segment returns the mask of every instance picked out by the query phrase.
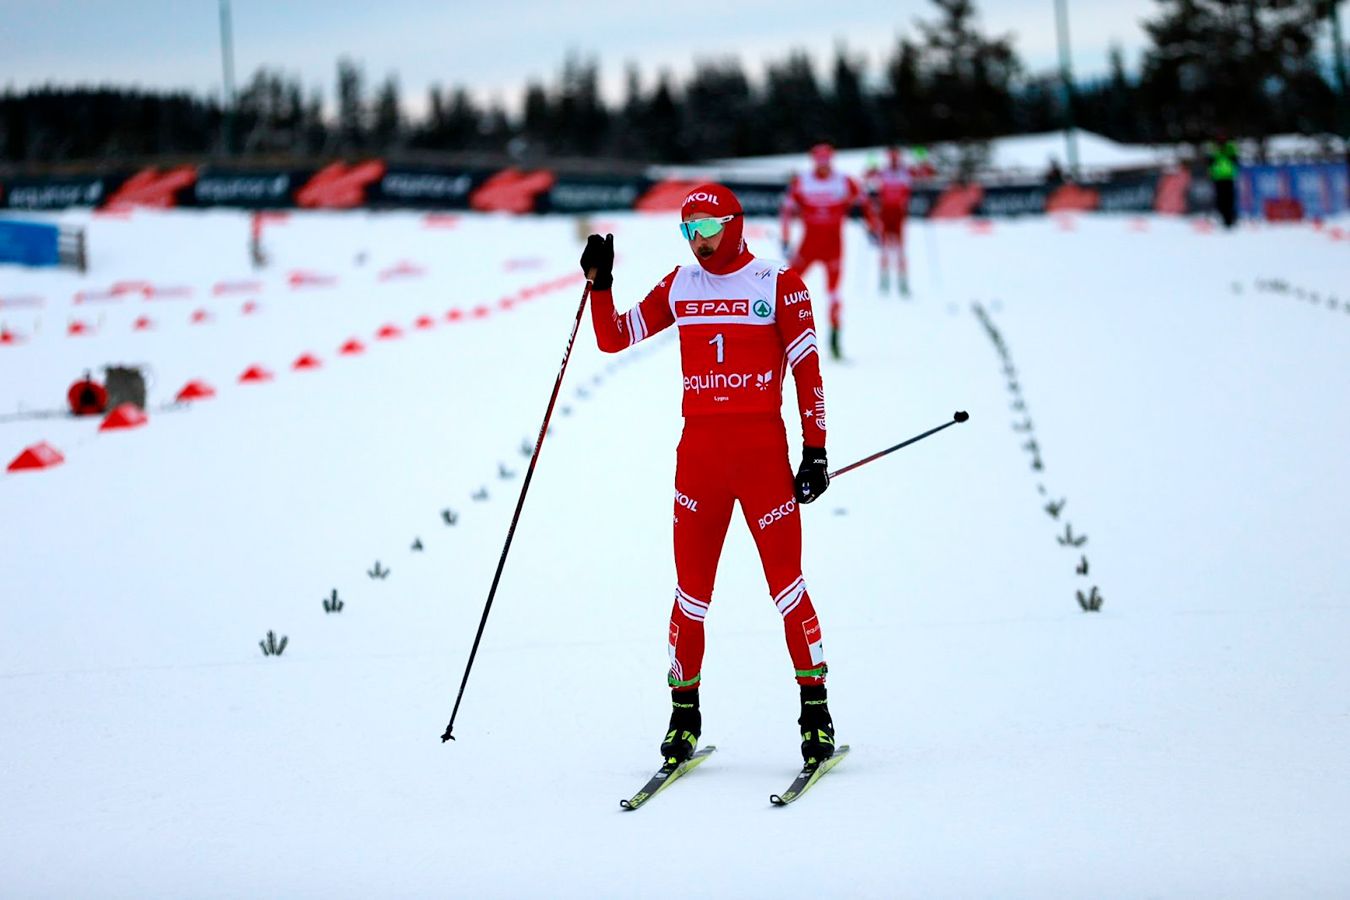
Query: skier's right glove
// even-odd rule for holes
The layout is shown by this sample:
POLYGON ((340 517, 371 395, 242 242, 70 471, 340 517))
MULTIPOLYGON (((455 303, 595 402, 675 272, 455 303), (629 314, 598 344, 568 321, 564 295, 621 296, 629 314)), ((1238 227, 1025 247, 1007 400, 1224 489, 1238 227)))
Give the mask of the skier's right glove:
POLYGON ((581 270, 592 282, 592 289, 598 291, 610 291, 613 285, 612 271, 614 260, 614 251, 613 234, 608 234, 603 238, 597 234, 590 234, 587 239, 587 243, 580 260, 581 270), (594 270, 594 277, 590 274, 594 270))
POLYGON ((804 504, 812 502, 825 492, 829 484, 826 452, 824 448, 804 446, 802 460, 797 473, 794 484, 795 495, 798 502, 804 504))

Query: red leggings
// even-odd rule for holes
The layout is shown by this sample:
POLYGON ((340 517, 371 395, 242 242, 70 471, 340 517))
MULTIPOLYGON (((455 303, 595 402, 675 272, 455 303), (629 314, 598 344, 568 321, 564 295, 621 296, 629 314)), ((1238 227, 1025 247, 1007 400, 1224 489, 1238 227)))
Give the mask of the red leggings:
POLYGON ((811 266, 818 262, 825 266, 829 306, 829 322, 831 328, 837 329, 841 326, 842 310, 842 302, 839 290, 842 268, 842 252, 838 250, 815 251, 804 243, 789 266, 803 277, 811 266))
POLYGON ((748 527, 756 542, 770 594, 783 617, 788 649, 799 684, 824 684, 826 672, 820 628, 801 572, 801 529, 783 422, 778 416, 713 415, 687 418, 677 453, 674 540, 677 586, 669 629, 670 685, 676 689, 693 689, 699 685, 704 647, 704 622, 712 597, 717 565, 735 502, 739 501, 748 527))

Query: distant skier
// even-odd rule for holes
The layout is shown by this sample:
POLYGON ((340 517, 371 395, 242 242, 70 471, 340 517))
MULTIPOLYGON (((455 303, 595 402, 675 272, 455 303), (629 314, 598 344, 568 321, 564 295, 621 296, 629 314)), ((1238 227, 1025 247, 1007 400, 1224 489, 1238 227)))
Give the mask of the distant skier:
POLYGON ((618 352, 674 324, 679 327, 685 424, 677 452, 674 505, 674 547, 677 582, 668 635, 673 713, 660 751, 669 765, 685 760, 694 752, 701 732, 699 701, 705 618, 712 598, 716 569, 734 505, 738 501, 760 555, 770 594, 783 618, 787 645, 800 689, 802 753, 807 762, 832 756, 835 730, 826 703, 826 666, 819 623, 802 574, 800 504, 813 501, 828 488, 825 409, 811 299, 799 275, 779 263, 755 258, 744 243, 742 204, 727 187, 706 183, 689 192, 682 205, 680 229, 699 265, 677 267, 626 314, 617 314, 612 293, 613 236, 589 235, 581 260, 582 271, 593 272, 591 301, 594 330, 601 351, 618 352), (802 462, 793 478, 781 410, 783 376, 792 368, 804 444, 802 462))
POLYGON ((800 215, 804 228, 802 240, 789 265, 800 275, 805 275, 810 266, 818 262, 825 266, 829 296, 830 349, 833 359, 843 358, 840 343, 842 304, 839 288, 842 272, 843 242, 843 225, 853 208, 860 207, 863 211, 869 231, 875 235, 879 227, 874 212, 856 181, 832 168, 833 148, 827 144, 818 144, 810 150, 814 168, 805 174, 794 177, 785 195, 781 212, 782 240, 785 255, 789 252, 791 219, 800 215))
POLYGON ((1214 189, 1215 205, 1225 229, 1231 229, 1237 221, 1237 205, 1236 182, 1239 155, 1236 143, 1222 135, 1217 145, 1212 145, 1208 148, 1209 164, 1209 173, 1214 189))
POLYGON ((902 296, 908 296, 907 261, 904 240, 904 230, 913 184, 913 173, 904 160, 902 151, 896 146, 887 149, 887 162, 885 167, 874 167, 865 174, 864 182, 869 194, 875 197, 879 216, 880 262, 880 289, 884 294, 889 288, 889 271, 892 258, 897 275, 897 289, 902 296))

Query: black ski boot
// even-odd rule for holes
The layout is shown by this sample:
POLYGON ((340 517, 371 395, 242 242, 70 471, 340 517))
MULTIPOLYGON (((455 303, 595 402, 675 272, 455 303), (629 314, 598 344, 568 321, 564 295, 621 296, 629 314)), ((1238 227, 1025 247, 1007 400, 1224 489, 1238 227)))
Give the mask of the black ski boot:
POLYGON ((701 732, 701 718, 698 688, 692 690, 672 691, 672 713, 667 733, 660 749, 663 758, 667 764, 674 765, 689 759, 695 751, 701 732))
POLYGON ((836 328, 831 328, 829 335, 829 344, 831 356, 834 360, 842 360, 842 353, 840 345, 840 329, 836 328))
POLYGON ((801 713, 799 722, 802 738, 801 750, 805 764, 818 764, 833 755, 835 748, 835 730, 827 705, 825 685, 801 685, 801 713))

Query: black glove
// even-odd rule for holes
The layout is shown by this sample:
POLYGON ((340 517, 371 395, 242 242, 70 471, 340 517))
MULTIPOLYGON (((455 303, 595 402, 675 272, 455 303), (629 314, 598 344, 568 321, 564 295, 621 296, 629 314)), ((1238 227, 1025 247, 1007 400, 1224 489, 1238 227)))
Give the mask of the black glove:
POLYGON ((587 239, 587 243, 580 260, 582 271, 592 282, 592 290, 607 291, 612 289, 613 282, 612 273, 614 258, 613 234, 608 234, 603 238, 597 234, 590 234, 587 239), (594 277, 590 274, 594 270, 594 277))
POLYGON ((803 457, 794 482, 795 495, 798 502, 804 504, 812 502, 825 492, 829 484, 826 452, 824 448, 803 446, 803 457))

